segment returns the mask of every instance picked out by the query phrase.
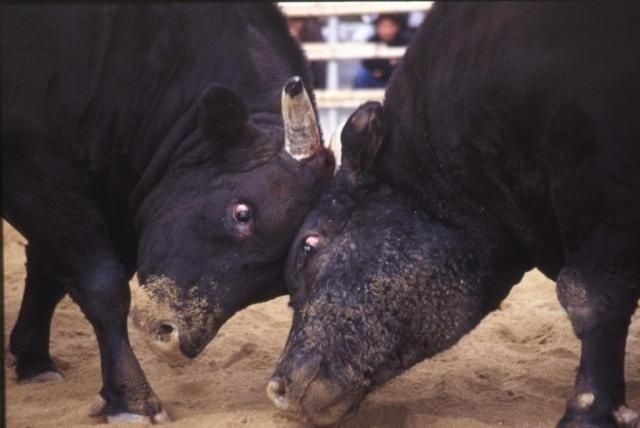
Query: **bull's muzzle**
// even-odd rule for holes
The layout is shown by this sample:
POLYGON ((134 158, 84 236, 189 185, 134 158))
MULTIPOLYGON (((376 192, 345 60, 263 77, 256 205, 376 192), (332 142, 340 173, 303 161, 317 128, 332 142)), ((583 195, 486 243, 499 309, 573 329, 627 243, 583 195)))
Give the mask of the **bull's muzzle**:
POLYGON ((290 373, 290 381, 285 381, 286 377, 277 375, 271 378, 267 385, 266 391, 269 398, 277 408, 315 426, 332 426, 347 419, 356 414, 361 397, 348 392, 336 382, 321 375, 319 369, 320 358, 306 363, 297 365, 290 373))
POLYGON ((199 354, 216 334, 222 322, 223 318, 219 311, 212 310, 209 304, 201 298, 190 296, 179 297, 175 291, 179 289, 174 282, 166 278, 155 278, 142 286, 132 283, 132 308, 131 312, 133 323, 137 329, 142 332, 147 343, 152 351, 172 366, 184 365, 199 354), (179 302, 179 311, 174 308, 175 302, 179 302))

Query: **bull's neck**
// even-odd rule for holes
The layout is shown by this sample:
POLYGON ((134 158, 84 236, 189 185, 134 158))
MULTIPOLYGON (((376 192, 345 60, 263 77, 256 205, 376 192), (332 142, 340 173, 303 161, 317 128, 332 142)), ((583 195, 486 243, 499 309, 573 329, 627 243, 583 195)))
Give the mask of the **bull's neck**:
MULTIPOLYGON (((381 154, 379 167, 380 179, 389 184, 396 194, 401 193, 417 203, 434 222, 446 227, 460 243, 456 250, 443 261, 445 281, 437 283, 430 281, 419 285, 420 299, 427 309, 434 302, 443 302, 436 308, 426 310, 416 320, 416 324, 412 330, 417 333, 416 340, 422 337, 425 341, 415 362, 449 348, 470 331, 506 297, 511 289, 533 265, 531 258, 521 240, 505 223, 499 212, 491 202, 469 194, 467 188, 460 186, 458 181, 465 176, 458 171, 447 169, 447 165, 430 150, 418 152, 405 151, 413 144, 406 144, 403 150, 389 150, 381 154), (429 316, 435 313, 439 313, 437 321, 429 316)), ((431 145, 429 132, 419 134, 423 139, 418 144, 431 145)), ((424 278, 431 278, 425 272, 424 278)))
POLYGON ((489 228, 472 218, 468 218, 468 227, 449 224, 439 225, 427 220, 423 233, 417 232, 419 242, 425 242, 424 252, 418 260, 408 259, 406 268, 399 269, 400 278, 394 277, 395 288, 402 291, 390 299, 387 293, 382 300, 385 314, 398 314, 394 321, 405 326, 402 330, 403 337, 396 353, 400 358, 389 363, 389 370, 382 370, 373 383, 378 385, 416 364, 451 347, 480 323, 484 317, 497 308, 513 286, 520 280, 526 269, 518 250, 511 239, 499 230, 489 228))
POLYGON ((196 125, 197 110, 195 101, 187 108, 169 120, 170 124, 167 128, 141 142, 131 149, 129 153, 129 161, 135 175, 129 198, 130 209, 135 213, 146 195, 157 185, 170 169, 174 160, 196 148, 201 138, 196 125))
POLYGON ((530 267, 517 242, 502 230, 492 227, 487 223, 469 218, 465 227, 450 226, 455 234, 461 236, 455 249, 449 252, 436 269, 438 275, 424 276, 430 280, 420 284, 420 299, 425 310, 417 317, 412 330, 418 343, 422 342, 420 360, 432 356, 449 348, 474 329, 488 314, 497 309, 514 285, 518 283, 524 274, 530 267))
POLYGON ((116 120, 92 123, 93 132, 96 137, 89 140, 89 152, 101 154, 96 160, 88 160, 91 174, 95 197, 112 232, 115 244, 125 261, 133 263, 136 254, 134 220, 139 207, 145 197, 161 179, 168 170, 172 161, 182 151, 186 152, 196 143, 195 110, 187 108, 178 115, 163 115, 151 116, 143 123, 138 123, 137 126, 123 125, 116 120), (108 145, 99 135, 117 135, 108 145), (164 123, 169 124, 152 129, 144 123, 164 123))

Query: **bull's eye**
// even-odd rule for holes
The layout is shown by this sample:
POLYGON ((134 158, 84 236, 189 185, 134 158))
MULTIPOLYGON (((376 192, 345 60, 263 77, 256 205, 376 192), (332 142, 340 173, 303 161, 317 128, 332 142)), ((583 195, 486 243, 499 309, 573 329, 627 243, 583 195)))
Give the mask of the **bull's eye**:
POLYGON ((305 240, 303 246, 303 252, 307 255, 311 253, 318 244, 320 240, 321 239, 317 236, 308 236, 305 240))
POLYGON ((244 204, 239 204, 234 208, 233 217, 238 223, 245 224, 250 222, 252 218, 252 214, 251 210, 248 205, 244 204))

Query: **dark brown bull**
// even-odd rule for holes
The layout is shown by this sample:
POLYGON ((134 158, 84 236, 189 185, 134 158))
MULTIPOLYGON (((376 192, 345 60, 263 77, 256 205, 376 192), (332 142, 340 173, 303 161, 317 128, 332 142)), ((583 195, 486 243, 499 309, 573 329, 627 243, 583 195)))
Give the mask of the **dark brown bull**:
POLYGON ((559 427, 631 427, 637 425, 638 415, 625 406, 624 356, 628 328, 640 291, 640 80, 640 6, 636 3, 454 3, 436 4, 416 35, 387 88, 384 107, 368 102, 353 114, 342 131, 342 166, 333 184, 306 219, 290 251, 287 274, 294 314, 293 327, 268 392, 277 407, 291 410, 315 425, 332 425, 355 413, 360 402, 370 391, 424 359, 450 347, 494 310, 527 270, 535 267, 557 281, 558 297, 583 345, 575 388, 559 427))
POLYGON ((3 216, 27 238, 27 278, 23 303, 10 340, 19 382, 61 377, 49 354, 49 326, 56 305, 67 292, 77 302, 95 330, 100 350, 103 386, 94 413, 105 413, 110 421, 150 418, 157 423, 168 418, 146 379, 130 347, 127 330, 130 295, 128 280, 138 271, 136 322, 159 350, 192 358, 199 354, 227 319, 243 307, 284 293, 282 269, 290 243, 316 195, 333 175, 333 155, 322 147, 314 107, 302 84, 309 84, 308 65, 277 7, 271 4, 148 4, 140 5, 2 5, 2 70, 3 216))

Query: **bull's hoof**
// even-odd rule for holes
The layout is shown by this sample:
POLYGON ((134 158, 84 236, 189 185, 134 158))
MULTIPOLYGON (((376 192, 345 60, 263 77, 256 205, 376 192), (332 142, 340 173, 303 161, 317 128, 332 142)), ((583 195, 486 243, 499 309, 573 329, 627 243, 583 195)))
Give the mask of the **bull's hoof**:
POLYGON ((39 374, 19 379, 17 384, 42 383, 59 382, 64 380, 64 378, 60 372, 52 370, 48 370, 39 374))
POLYGON ((617 427, 614 421, 613 417, 592 417, 589 415, 571 415, 565 414, 561 420, 557 423, 557 428, 615 428, 617 427))
POLYGON ((624 405, 619 406, 613 413, 613 415, 617 425, 621 428, 637 428, 640 421, 640 416, 636 412, 624 405))
POLYGON ((6 367, 10 368, 14 367, 17 363, 17 359, 15 355, 9 351, 8 350, 5 354, 5 363, 6 367))
POLYGON ((6 355, 6 363, 7 367, 15 367, 18 384, 39 383, 58 382, 65 379, 51 359, 47 358, 43 361, 26 363, 25 361, 19 360, 13 353, 9 352, 6 355))
POLYGON ((87 415, 91 417, 95 417, 103 415, 105 411, 106 405, 106 400, 99 394, 90 405, 87 411, 87 415))
MULTIPOLYGON (((131 423, 154 424, 162 424, 172 422, 167 412, 163 409, 152 415, 144 415, 128 412, 124 412, 106 416, 107 422, 111 424, 120 423, 131 423)), ((89 407, 87 414, 92 417, 97 417, 106 415, 105 414, 107 402, 99 394, 98 396, 89 407)))
POLYGON ((609 412, 598 411, 598 409, 589 409, 585 406, 581 407, 569 406, 563 417, 557 424, 557 428, 637 428, 639 424, 640 418, 636 412, 624 405, 621 405, 614 410, 609 412))
POLYGON ((150 416, 145 416, 132 413, 122 413, 114 415, 108 415, 107 418, 108 423, 132 423, 155 424, 162 424, 171 422, 171 421, 166 411, 163 410, 158 413, 154 415, 150 416))
POLYGON ((150 417, 131 413, 119 413, 121 414, 111 415, 107 415, 107 422, 111 424, 116 424, 123 423, 132 424, 136 423, 143 424, 151 424, 151 420, 150 417))

